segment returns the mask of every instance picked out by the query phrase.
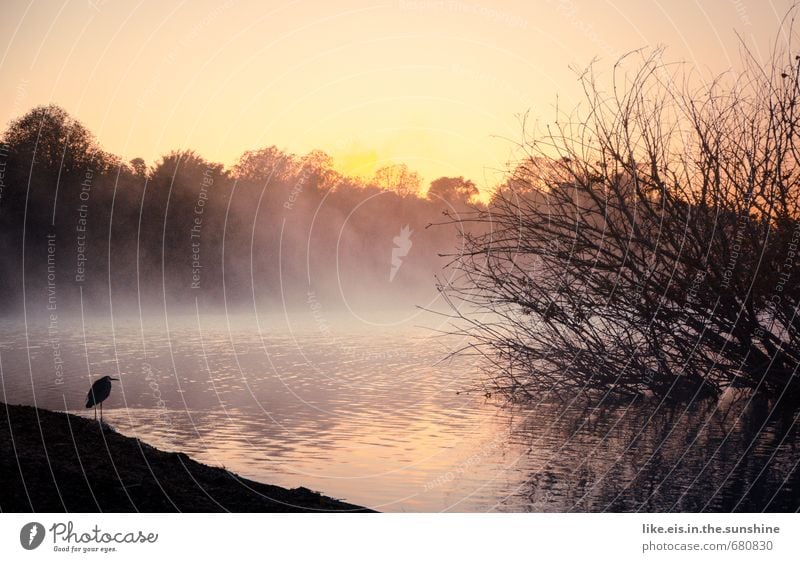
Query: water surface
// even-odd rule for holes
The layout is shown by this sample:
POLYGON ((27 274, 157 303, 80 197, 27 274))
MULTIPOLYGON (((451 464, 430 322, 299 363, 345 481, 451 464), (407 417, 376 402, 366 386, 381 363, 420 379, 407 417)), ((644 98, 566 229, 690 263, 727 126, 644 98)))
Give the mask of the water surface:
POLYGON ((800 505, 798 430, 793 415, 772 416, 768 405, 748 399, 668 407, 653 400, 560 403, 546 400, 526 405, 511 405, 473 390, 485 379, 469 358, 441 361, 459 342, 438 337, 425 329, 391 328, 321 330, 317 327, 287 330, 255 325, 232 325, 224 319, 198 323, 190 319, 166 325, 94 322, 48 330, 48 326, 7 323, 0 328, 3 400, 92 416, 94 412, 82 408, 91 380, 105 373, 122 378, 103 407, 106 421, 119 431, 168 450, 183 451, 204 463, 225 467, 250 478, 289 487, 305 486, 335 497, 383 511, 795 511, 800 505))

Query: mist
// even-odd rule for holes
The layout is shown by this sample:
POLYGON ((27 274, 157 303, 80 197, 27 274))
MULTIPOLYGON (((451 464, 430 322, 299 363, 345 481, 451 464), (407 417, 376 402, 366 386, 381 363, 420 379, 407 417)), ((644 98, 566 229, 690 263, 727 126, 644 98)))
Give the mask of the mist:
POLYGON ((57 106, 37 107, 12 123, 4 133, 0 161, 3 191, 0 200, 2 262, 0 314, 45 321, 58 316, 117 316, 121 314, 175 314, 255 312, 267 315, 287 310, 295 319, 320 324, 322 318, 342 317, 369 323, 404 321, 420 309, 439 307, 436 279, 447 278, 446 263, 459 244, 457 227, 442 225, 445 211, 457 217, 478 194, 473 183, 461 178, 441 178, 423 195, 418 176, 401 165, 387 165, 371 181, 343 176, 334 170, 331 158, 319 150, 300 157, 271 147, 246 152, 231 169, 210 161, 190 149, 172 151, 150 166, 138 157, 128 162, 103 150, 83 125, 57 106))

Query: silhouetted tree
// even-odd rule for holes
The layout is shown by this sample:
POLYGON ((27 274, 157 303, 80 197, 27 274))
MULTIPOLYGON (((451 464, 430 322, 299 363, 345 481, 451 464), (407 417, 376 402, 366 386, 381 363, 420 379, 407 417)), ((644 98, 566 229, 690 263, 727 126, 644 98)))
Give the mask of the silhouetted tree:
POLYGON ((798 165, 800 89, 798 58, 776 52, 766 69, 749 57, 740 75, 722 77, 703 87, 690 87, 691 77, 661 63, 661 52, 654 52, 627 74, 625 59, 615 65, 611 94, 602 89, 591 70, 580 76, 586 95, 586 113, 561 115, 553 125, 524 145, 531 156, 519 166, 486 210, 477 210, 469 220, 484 227, 486 234, 464 234, 465 252, 455 258, 456 280, 442 287, 461 322, 459 332, 473 337, 471 350, 487 357, 498 388, 517 396, 550 391, 562 396, 593 390, 632 394, 646 393, 683 398, 718 394, 730 387, 745 387, 775 397, 800 399, 800 335, 798 266, 800 258, 800 169, 798 165))
POLYGON ((104 172, 113 161, 99 148, 93 136, 81 123, 74 119, 63 109, 54 105, 36 107, 20 118, 12 121, 4 135, 4 142, 12 148, 15 157, 42 170, 66 176, 77 174, 84 174, 87 169, 92 169, 96 172, 104 172))
POLYGON ((129 162, 134 174, 140 177, 145 177, 147 174, 147 166, 143 158, 138 157, 133 159, 129 162))
POLYGON ((344 181, 343 176, 334 170, 334 165, 333 158, 326 153, 320 150, 314 150, 301 158, 301 172, 316 189, 324 191, 332 188, 338 184, 344 181))
POLYGON ((459 202, 466 203, 471 201, 479 195, 479 191, 473 182, 462 177, 442 177, 432 181, 427 193, 427 197, 433 200, 438 199, 442 199, 449 202, 459 202))
POLYGON ((255 182, 282 181, 288 178, 296 169, 297 161, 295 157, 284 152, 273 145, 259 150, 247 151, 241 156, 238 162, 233 168, 233 175, 238 178, 255 182))
POLYGON ((392 164, 380 168, 374 173, 373 183, 379 187, 395 191, 400 195, 404 197, 414 195, 418 195, 421 187, 421 181, 417 173, 410 171, 406 164, 392 164))

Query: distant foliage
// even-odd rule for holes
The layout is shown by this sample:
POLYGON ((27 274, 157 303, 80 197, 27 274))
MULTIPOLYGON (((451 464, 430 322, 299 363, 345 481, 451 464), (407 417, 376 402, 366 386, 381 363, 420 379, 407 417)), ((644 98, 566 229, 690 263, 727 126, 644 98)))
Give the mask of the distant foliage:
POLYGON ((391 166, 379 171, 374 183, 344 176, 334 169, 331 157, 319 150, 300 156, 286 153, 274 146, 245 152, 230 170, 190 150, 171 151, 149 165, 140 157, 126 162, 103 151, 87 128, 58 106, 37 107, 12 123, 2 136, 1 160, 5 185, 0 202, 0 246, 3 263, 0 272, 0 312, 20 311, 24 292, 28 297, 29 311, 44 313, 49 293, 56 300, 60 311, 78 305, 82 293, 84 306, 99 311, 108 310, 112 299, 149 305, 193 306, 199 301, 206 309, 252 305, 306 306, 309 290, 320 300, 327 291, 335 303, 341 301, 339 282, 349 275, 352 285, 377 295, 389 285, 394 292, 402 290, 410 307, 435 293, 433 278, 444 264, 438 254, 449 251, 458 242, 453 234, 442 229, 425 229, 428 224, 439 221, 452 203, 420 197, 420 177, 405 166, 391 166), (391 279, 393 239, 406 224, 413 228, 415 249, 391 279), (47 285, 50 270, 55 288, 47 285))
POLYGON ((476 201, 479 195, 479 191, 474 183, 461 177, 442 177, 432 182, 431 183, 427 193, 427 197, 432 200, 439 199, 450 202, 460 202, 464 203, 476 201))
POLYGON ((417 196, 420 194, 421 182, 418 174, 409 170, 405 164, 394 164, 379 168, 375 173, 373 183, 377 186, 384 189, 392 190, 404 197, 411 196, 417 196))

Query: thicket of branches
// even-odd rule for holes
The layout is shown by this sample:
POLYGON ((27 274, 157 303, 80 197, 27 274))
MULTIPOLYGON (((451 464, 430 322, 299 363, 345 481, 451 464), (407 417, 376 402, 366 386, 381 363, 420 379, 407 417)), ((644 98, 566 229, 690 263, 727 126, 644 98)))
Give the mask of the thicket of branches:
POLYGON ((487 208, 474 210, 472 234, 463 234, 466 251, 454 259, 457 279, 441 289, 453 306, 458 333, 471 337, 470 350, 486 357, 498 388, 509 393, 539 396, 544 389, 564 397, 587 391, 608 391, 630 395, 648 393, 685 399, 719 394, 729 387, 743 387, 775 397, 799 397, 800 323, 796 313, 800 296, 800 191, 798 161, 800 122, 800 55, 776 48, 766 67, 744 49, 742 70, 706 82, 683 65, 664 64, 661 51, 634 52, 615 64, 606 89, 591 68, 579 77, 586 97, 582 107, 533 135, 524 145, 528 155, 487 208))

